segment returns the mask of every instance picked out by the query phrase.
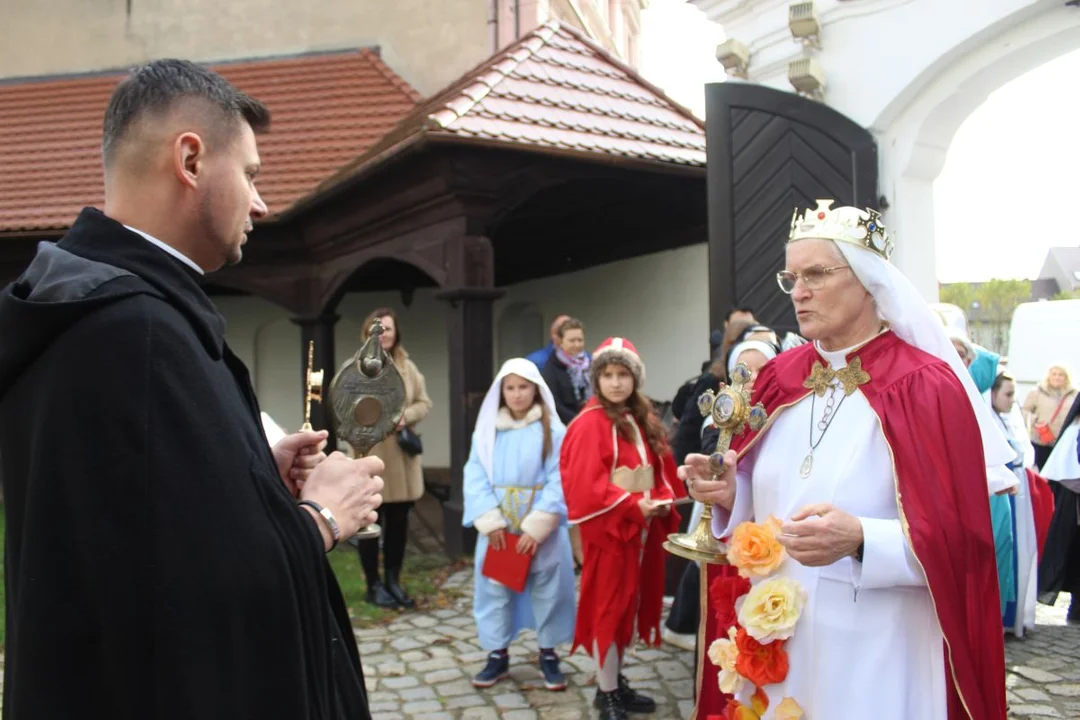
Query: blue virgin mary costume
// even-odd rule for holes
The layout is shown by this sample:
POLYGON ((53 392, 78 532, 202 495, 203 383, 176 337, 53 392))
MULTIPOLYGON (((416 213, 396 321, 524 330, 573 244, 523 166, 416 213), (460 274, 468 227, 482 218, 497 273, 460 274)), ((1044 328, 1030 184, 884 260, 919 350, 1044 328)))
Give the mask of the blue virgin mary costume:
POLYGON ((521 630, 536 629, 538 644, 543 649, 572 641, 576 611, 573 563, 559 464, 560 451, 565 429, 557 414, 552 394, 533 362, 518 357, 504 363, 482 403, 474 431, 470 455, 464 470, 464 526, 476 528, 480 534, 475 551, 474 613, 482 649, 489 651, 507 648, 521 630), (517 593, 481 574, 488 546, 487 534, 499 529, 516 534, 526 533, 538 542, 524 593, 517 593), (547 458, 543 457, 544 434, 539 403, 534 405, 524 419, 515 420, 501 403, 503 379, 512 373, 535 384, 550 419, 551 445, 547 458))

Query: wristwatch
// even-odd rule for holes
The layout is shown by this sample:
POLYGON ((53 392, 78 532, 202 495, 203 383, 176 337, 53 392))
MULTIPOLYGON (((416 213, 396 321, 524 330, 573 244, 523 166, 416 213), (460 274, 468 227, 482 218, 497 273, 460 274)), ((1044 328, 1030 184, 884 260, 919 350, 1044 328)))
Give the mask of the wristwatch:
POLYGON ((861 562, 863 561, 864 549, 864 542, 860 542, 860 543, 856 551, 854 556, 856 561, 861 562))
POLYGON ((313 501, 307 499, 299 501, 298 505, 305 505, 310 507, 325 520, 331 532, 332 538, 332 544, 328 551, 332 551, 338 543, 341 537, 341 530, 334 516, 330 510, 313 501))

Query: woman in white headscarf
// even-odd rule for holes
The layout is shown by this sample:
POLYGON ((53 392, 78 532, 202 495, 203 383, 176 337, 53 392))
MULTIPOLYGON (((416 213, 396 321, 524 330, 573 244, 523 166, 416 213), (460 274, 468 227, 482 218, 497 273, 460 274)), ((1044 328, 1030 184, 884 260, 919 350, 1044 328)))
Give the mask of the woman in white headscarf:
POLYGON ((574 565, 568 533, 567 512, 559 468, 560 451, 565 429, 558 416, 552 394, 536 366, 524 358, 515 358, 504 363, 481 405, 473 436, 471 453, 464 470, 464 526, 475 527, 479 534, 475 555, 474 614, 482 647, 489 652, 487 664, 472 680, 474 687, 489 687, 509 675, 508 646, 522 629, 535 628, 540 649, 540 667, 548 690, 565 690, 566 684, 554 647, 573 640, 575 613, 574 565), (488 549, 505 550, 511 541, 518 554, 532 556, 525 590, 520 593, 482 574, 488 549))
POLYGON ((791 297, 801 335, 814 342, 782 353, 761 370, 752 396, 769 418, 735 435, 720 467, 705 455, 689 455, 680 471, 695 499, 714 504, 713 534, 731 541, 729 559, 738 571, 709 566, 697 716, 724 712, 725 692, 744 705, 791 717, 874 717, 880 720, 1006 720, 1005 670, 996 561, 987 494, 1018 484, 1007 465, 1015 456, 937 318, 908 280, 888 262, 893 247, 877 213, 823 201, 793 220, 779 287, 791 297))

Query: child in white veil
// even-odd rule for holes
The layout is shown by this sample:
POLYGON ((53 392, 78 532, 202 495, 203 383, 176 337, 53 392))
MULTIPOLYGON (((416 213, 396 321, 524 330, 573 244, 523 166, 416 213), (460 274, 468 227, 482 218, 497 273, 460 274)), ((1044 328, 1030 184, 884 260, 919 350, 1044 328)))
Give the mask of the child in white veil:
POLYGON ((464 525, 475 527, 479 534, 475 555, 474 613, 482 648, 489 652, 487 664, 472 680, 475 687, 489 687, 509 675, 508 646, 522 629, 535 628, 540 652, 539 666, 549 690, 565 690, 566 684, 554 646, 572 641, 576 609, 573 560, 569 538, 566 508, 559 469, 560 450, 565 429, 558 416, 552 395, 534 363, 517 357, 504 363, 492 384, 479 411, 470 456, 463 473, 464 525), (525 591, 520 593, 482 574, 489 547, 501 551, 515 535, 513 549, 532 556, 525 591))

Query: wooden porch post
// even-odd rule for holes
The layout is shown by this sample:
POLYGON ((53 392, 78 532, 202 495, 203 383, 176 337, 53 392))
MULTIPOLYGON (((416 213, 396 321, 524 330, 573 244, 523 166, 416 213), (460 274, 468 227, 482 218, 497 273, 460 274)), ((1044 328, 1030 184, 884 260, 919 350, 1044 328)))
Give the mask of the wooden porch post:
MULTIPOLYGON (((293 322, 300 326, 302 340, 300 350, 300 381, 303 394, 305 388, 309 341, 314 341, 314 370, 324 370, 323 397, 327 398, 327 388, 337 369, 335 363, 334 328, 341 316, 330 312, 311 318, 294 318, 293 322)), ((311 424, 315 430, 330 429, 328 421, 329 411, 322 403, 313 403, 311 409, 311 424)), ((332 431, 328 438, 326 452, 330 453, 336 449, 336 440, 332 431)))
POLYGON ((444 543, 448 555, 455 557, 472 552, 475 544, 475 532, 462 528, 463 501, 462 490, 463 470, 469 454, 471 437, 480 405, 494 375, 493 362, 493 302, 505 292, 493 287, 493 251, 489 239, 481 237, 464 237, 448 243, 452 280, 464 281, 439 293, 437 297, 449 304, 448 324, 449 342, 451 469, 451 496, 443 505, 444 543))

